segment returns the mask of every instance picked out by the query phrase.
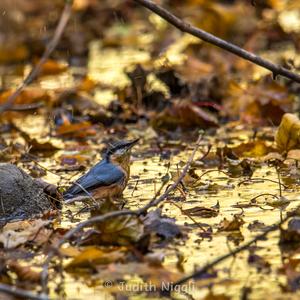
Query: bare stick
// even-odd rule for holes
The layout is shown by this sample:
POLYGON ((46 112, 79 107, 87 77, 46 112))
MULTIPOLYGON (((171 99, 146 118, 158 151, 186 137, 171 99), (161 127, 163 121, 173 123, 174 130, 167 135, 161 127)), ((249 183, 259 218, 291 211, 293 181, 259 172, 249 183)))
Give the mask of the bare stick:
POLYGON ((52 39, 48 44, 39 62, 31 71, 24 80, 15 91, 14 93, 9 96, 7 100, 0 108, 0 114, 10 109, 24 88, 34 81, 40 73, 43 65, 47 60, 56 47, 63 33, 67 23, 71 15, 72 9, 72 0, 65 0, 66 3, 58 24, 52 39))
POLYGON ((38 294, 33 293, 29 291, 18 288, 15 287, 7 284, 0 283, 0 292, 1 292, 14 296, 19 297, 23 299, 42 300, 47 300, 49 299, 47 295, 43 294, 40 295, 38 294))
POLYGON ((300 75, 289 70, 281 66, 275 64, 255 54, 245 50, 233 44, 215 36, 184 21, 172 14, 171 12, 149 0, 132 0, 145 7, 153 12, 183 32, 188 33, 220 48, 224 49, 232 53, 264 68, 270 70, 273 74, 273 78, 276 78, 277 75, 281 75, 294 81, 300 83, 300 75))

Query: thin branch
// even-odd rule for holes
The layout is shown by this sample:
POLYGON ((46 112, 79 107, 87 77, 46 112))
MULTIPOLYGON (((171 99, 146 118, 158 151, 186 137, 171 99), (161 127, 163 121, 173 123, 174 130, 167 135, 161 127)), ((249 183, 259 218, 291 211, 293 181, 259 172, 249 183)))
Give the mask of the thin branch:
POLYGON ((0 114, 10 109, 13 105, 19 95, 20 95, 24 88, 34 81, 40 73, 43 65, 47 60, 56 47, 63 33, 69 19, 71 15, 72 9, 72 1, 67 0, 65 4, 64 8, 52 39, 48 44, 39 62, 31 71, 24 80, 15 91, 14 93, 9 96, 7 100, 0 108, 0 114))
POLYGON ((280 75, 290 79, 296 82, 300 83, 300 75, 289 70, 281 66, 275 64, 255 54, 250 52, 222 39, 217 37, 182 20, 171 13, 171 12, 149 0, 132 0, 150 10, 183 32, 188 33, 207 42, 232 53, 264 68, 270 70, 273 74, 273 78, 276 78, 276 76, 280 75))
POLYGON ((289 188, 287 186, 281 183, 274 180, 273 180, 266 178, 249 178, 247 179, 242 181, 238 183, 238 187, 239 186, 248 182, 259 183, 262 181, 267 181, 278 184, 279 185, 285 188, 285 189, 289 188))
POLYGON ((43 294, 39 295, 26 290, 21 289, 7 284, 0 283, 0 292, 2 292, 16 297, 24 299, 41 300, 47 300, 49 299, 47 295, 43 294))

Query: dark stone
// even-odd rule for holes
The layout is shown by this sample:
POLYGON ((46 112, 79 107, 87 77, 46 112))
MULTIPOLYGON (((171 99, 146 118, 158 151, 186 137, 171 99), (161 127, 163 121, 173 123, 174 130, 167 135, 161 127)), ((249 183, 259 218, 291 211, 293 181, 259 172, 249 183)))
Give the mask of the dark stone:
POLYGON ((16 166, 12 164, 4 163, 0 163, 0 219, 5 220, 12 220, 18 218, 30 218, 52 208, 52 206, 41 186, 33 180, 34 179, 16 166))

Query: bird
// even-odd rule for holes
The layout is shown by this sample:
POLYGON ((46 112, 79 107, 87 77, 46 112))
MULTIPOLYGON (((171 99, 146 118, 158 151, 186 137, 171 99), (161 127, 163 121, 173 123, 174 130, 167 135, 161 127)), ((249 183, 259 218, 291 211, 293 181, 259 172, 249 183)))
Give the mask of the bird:
POLYGON ((112 199, 121 195, 127 184, 130 174, 130 163, 131 149, 140 139, 136 139, 131 141, 120 141, 111 146, 106 152, 103 159, 95 165, 85 174, 75 181, 63 194, 64 199, 67 201, 81 196, 88 196, 95 200, 108 199, 112 199))

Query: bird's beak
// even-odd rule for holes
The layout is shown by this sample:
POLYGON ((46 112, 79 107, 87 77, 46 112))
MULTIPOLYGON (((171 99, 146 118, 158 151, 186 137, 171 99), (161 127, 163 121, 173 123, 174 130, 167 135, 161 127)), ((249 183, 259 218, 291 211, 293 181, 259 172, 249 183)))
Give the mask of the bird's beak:
POLYGON ((138 138, 134 140, 129 142, 128 144, 128 148, 131 149, 135 144, 136 146, 137 142, 141 139, 138 138))

